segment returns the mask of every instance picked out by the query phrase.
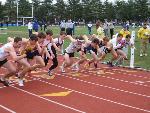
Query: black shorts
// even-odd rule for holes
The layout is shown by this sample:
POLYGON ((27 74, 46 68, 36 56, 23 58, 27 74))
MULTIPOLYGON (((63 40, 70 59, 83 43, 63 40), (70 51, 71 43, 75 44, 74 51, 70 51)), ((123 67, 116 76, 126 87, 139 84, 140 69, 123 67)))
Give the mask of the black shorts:
POLYGON ((2 66, 8 61, 7 58, 1 61, 0 62, 0 68, 2 66))
POLYGON ((67 53, 68 52, 64 51, 64 56, 66 52, 69 56, 70 57, 74 57, 74 53, 67 53))
POLYGON ((84 53, 85 55, 86 53, 86 48, 85 48, 82 50, 81 48, 77 50, 77 52, 81 52, 80 51, 84 53))
POLYGON ((85 51, 91 54, 91 50, 92 51, 96 54, 97 54, 97 49, 92 47, 93 46, 87 46, 89 47, 85 47, 85 51))
POLYGON ((106 55, 107 54, 111 52, 112 51, 107 48, 105 47, 104 46, 103 51, 106 55))
POLYGON ((124 49, 122 48, 119 48, 115 49, 115 51, 124 49))
POLYGON ((28 51, 27 54, 27 59, 33 59, 35 55, 36 56, 41 56, 39 52, 37 51, 39 50, 35 50, 33 51, 28 51))

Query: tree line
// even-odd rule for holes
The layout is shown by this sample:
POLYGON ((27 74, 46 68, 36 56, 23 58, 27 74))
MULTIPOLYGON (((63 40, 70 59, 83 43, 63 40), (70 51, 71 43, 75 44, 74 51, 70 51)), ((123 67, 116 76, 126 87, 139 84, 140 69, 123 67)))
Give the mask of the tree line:
MULTIPOLYGON (((42 20, 54 22, 56 20, 71 19, 75 21, 76 21, 84 19, 86 22, 90 21, 94 21, 98 19, 101 20, 107 19, 110 20, 114 20, 114 19, 126 21, 127 20, 139 21, 147 19, 150 17, 150 10, 148 0, 131 0, 125 1, 117 0, 113 3, 106 0, 103 2, 100 0, 68 0, 67 2, 63 0, 56 0, 55 3, 51 0, 42 0, 44 1, 38 0, 32 0, 33 5, 34 9, 34 17, 38 19, 38 20, 42 20)), ((0 3, 0 17, 1 21, 7 18, 11 20, 16 20, 17 10, 17 0, 6 0, 5 4, 0 3)), ((30 18, 32 13, 31 10, 32 4, 27 0, 18 0, 19 11, 18 14, 20 17, 23 16, 30 16, 30 18)))

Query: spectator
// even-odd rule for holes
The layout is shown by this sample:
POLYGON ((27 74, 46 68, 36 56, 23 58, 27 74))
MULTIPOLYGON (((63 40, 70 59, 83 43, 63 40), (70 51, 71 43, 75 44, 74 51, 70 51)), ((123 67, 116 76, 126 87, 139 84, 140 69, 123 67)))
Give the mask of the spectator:
POLYGON ((140 56, 142 57, 143 55, 147 56, 147 50, 148 42, 150 35, 150 31, 147 27, 147 25, 148 24, 144 23, 143 27, 139 29, 138 34, 138 38, 140 38, 141 44, 140 56))
POLYGON ((109 27, 108 26, 108 22, 106 20, 103 26, 105 36, 109 37, 107 36, 109 36, 108 31, 109 27))
POLYGON ((123 28, 119 33, 123 35, 124 39, 126 36, 131 34, 129 30, 128 32, 128 27, 124 25, 123 28))
POLYGON ((91 36, 92 26, 92 22, 90 22, 87 24, 88 28, 88 32, 91 36))
POLYGON ((9 23, 7 20, 6 23, 7 28, 9 23))
POLYGON ((102 28, 102 24, 99 20, 96 22, 96 26, 98 38, 103 39, 104 35, 104 29, 102 28))
POLYGON ((32 30, 33 26, 31 21, 28 22, 28 26, 29 38, 31 36, 32 32, 32 30))
POLYGON ((114 34, 114 28, 113 21, 110 21, 109 26, 110 32, 110 34, 111 40, 114 34))
POLYGON ((69 21, 68 19, 68 22, 66 24, 66 31, 67 35, 71 35, 72 37, 73 24, 70 19, 69 21))
POLYGON ((47 28, 47 25, 45 21, 43 21, 44 28, 44 32, 47 28))
POLYGON ((65 20, 64 20, 62 21, 61 22, 60 27, 61 31, 65 31, 66 25, 65 20))
POLYGON ((38 32, 39 26, 38 22, 36 21, 38 20, 35 20, 33 26, 33 30, 34 28, 35 32, 38 32))
POLYGON ((0 27, 3 27, 3 22, 1 22, 0 25, 0 27))

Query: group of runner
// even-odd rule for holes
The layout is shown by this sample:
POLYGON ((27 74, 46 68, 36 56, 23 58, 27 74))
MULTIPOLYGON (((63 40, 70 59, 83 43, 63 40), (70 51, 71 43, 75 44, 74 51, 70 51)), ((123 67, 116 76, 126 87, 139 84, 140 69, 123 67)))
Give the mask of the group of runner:
POLYGON ((128 45, 133 46, 130 42, 131 35, 128 35, 124 38, 122 34, 117 34, 115 38, 116 38, 116 42, 117 42, 115 46, 112 44, 108 37, 104 36, 103 38, 100 38, 96 35, 92 35, 88 37, 88 36, 84 35, 73 38, 71 35, 67 35, 64 30, 60 32, 60 36, 57 38, 53 38, 53 34, 52 30, 48 29, 45 33, 41 32, 32 34, 29 39, 17 37, 14 38, 8 37, 8 42, 0 47, 0 67, 5 67, 8 71, 4 75, 0 77, 0 82, 4 84, 5 86, 9 86, 10 82, 9 83, 9 78, 14 75, 18 78, 18 82, 19 86, 24 86, 24 83, 23 78, 24 78, 26 74, 30 74, 32 70, 33 71, 46 66, 51 59, 52 63, 50 67, 47 71, 47 75, 49 76, 53 76, 52 72, 58 65, 57 53, 60 52, 62 56, 63 54, 64 60, 60 67, 62 73, 64 73, 66 68, 70 66, 71 66, 73 70, 79 71, 80 69, 80 65, 86 62, 86 65, 89 66, 93 63, 95 68, 97 68, 100 61, 101 63, 108 53, 112 54, 112 59, 108 62, 109 66, 113 66, 113 62, 118 59, 127 59, 127 55, 126 54, 122 49, 128 45), (73 62, 74 55, 76 52, 79 53, 79 59, 77 62, 73 62), (67 48, 63 49, 63 46, 66 39, 70 40, 70 43, 67 48), (91 58, 90 60, 87 58, 87 54, 91 54, 91 58), (35 63, 30 63, 33 62, 35 63))

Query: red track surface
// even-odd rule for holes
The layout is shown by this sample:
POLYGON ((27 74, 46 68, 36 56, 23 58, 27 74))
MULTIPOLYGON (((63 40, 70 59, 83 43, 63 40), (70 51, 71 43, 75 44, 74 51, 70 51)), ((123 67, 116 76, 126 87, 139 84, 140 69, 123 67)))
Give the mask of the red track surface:
MULTIPOLYGON (((33 113, 93 113, 150 113, 150 73, 148 72, 141 71, 115 67, 111 68, 101 64, 98 69, 89 68, 91 69, 86 69, 82 66, 81 71, 77 72, 70 70, 72 69, 66 69, 67 73, 61 74, 59 68, 57 68, 54 73, 55 77, 54 79, 47 79, 45 72, 46 68, 32 73, 31 76, 26 76, 27 81, 24 87, 19 87, 15 81, 10 87, 4 87, 0 83, 0 113, 33 113), (61 92, 65 92, 70 90, 70 94, 63 96, 40 96, 43 94, 48 94, 61 92)), ((1 67, 0 73, 4 73, 6 71, 1 67)), ((59 56, 59 62, 62 62, 62 58, 59 56)))

